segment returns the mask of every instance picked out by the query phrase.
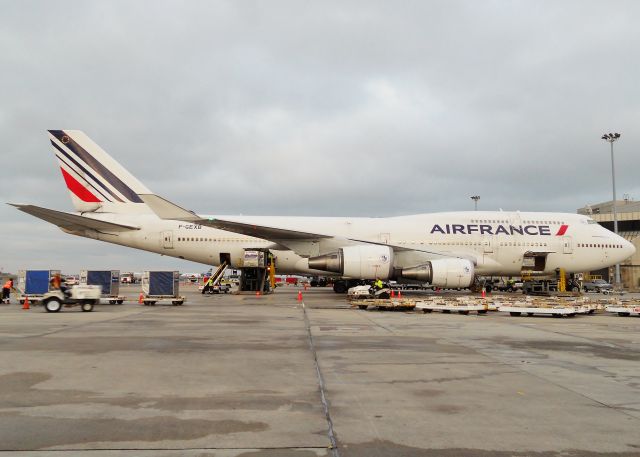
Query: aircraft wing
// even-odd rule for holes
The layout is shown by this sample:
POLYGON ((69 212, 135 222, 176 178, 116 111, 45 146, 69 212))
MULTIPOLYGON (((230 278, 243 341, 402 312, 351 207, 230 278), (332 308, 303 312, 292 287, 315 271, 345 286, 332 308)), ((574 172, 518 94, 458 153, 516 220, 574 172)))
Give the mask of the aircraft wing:
POLYGON ((333 236, 314 233, 304 232, 281 228, 257 225, 241 222, 212 218, 210 219, 200 219, 194 223, 240 234, 268 240, 276 242, 280 242, 284 240, 313 240, 327 238, 331 238, 333 236))
POLYGON ((103 221, 74 214, 68 213, 31 205, 9 204, 24 212, 53 224, 63 229, 72 231, 89 229, 104 232, 118 232, 134 230, 139 230, 139 228, 110 222, 103 221))

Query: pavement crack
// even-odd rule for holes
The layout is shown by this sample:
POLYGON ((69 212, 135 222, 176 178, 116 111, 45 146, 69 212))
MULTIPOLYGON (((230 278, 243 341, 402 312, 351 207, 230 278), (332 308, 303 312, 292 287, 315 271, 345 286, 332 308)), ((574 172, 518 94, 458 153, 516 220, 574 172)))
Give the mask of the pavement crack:
POLYGON ((333 427, 333 423, 329 409, 325 387, 324 379, 319 364, 313 336, 311 330, 310 320, 309 319, 304 302, 302 304, 303 315, 310 348, 314 362, 320 393, 322 403, 328 428, 327 434, 331 444, 330 449, 334 457, 340 457, 340 455, 333 427))

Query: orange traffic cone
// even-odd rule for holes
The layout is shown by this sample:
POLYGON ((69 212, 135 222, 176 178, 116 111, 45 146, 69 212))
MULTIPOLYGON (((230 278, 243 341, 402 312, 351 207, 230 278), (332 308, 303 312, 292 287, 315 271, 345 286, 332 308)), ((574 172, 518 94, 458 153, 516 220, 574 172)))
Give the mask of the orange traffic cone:
POLYGON ((391 289, 390 293, 390 297, 393 298, 395 297, 395 293, 393 289, 391 289))
POLYGON ((297 301, 300 302, 303 300, 302 293, 299 289, 297 297, 297 301))
POLYGON ((22 309, 27 310, 31 309, 30 308, 28 297, 29 296, 25 296, 24 303, 22 309))
POLYGON ((142 291, 139 296, 139 304, 144 304, 144 294, 142 291))
POLYGON ((397 297, 398 299, 402 299, 402 295, 401 290, 398 291, 398 295, 397 297))
POLYGON ((485 298, 486 296, 486 290, 483 286, 482 291, 482 298, 485 298))
POLYGON ((256 291, 256 295, 258 298, 261 294, 260 291, 256 291))

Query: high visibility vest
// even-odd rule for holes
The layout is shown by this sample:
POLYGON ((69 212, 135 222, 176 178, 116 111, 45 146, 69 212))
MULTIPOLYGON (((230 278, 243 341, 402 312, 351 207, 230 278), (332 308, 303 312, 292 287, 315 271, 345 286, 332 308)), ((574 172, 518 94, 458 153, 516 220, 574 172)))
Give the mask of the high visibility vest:
POLYGON ((7 281, 4 285, 3 288, 11 289, 12 287, 12 281, 11 280, 7 281))

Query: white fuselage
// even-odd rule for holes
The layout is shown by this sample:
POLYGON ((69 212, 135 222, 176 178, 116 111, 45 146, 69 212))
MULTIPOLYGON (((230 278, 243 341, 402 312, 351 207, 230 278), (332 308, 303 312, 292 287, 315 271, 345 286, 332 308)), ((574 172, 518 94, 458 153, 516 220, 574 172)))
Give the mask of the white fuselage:
MULTIPOLYGON (((539 273, 552 274, 558 267, 570 272, 592 271, 616 264, 627 258, 636 251, 632 244, 599 225, 587 216, 565 213, 475 212, 436 213, 386 218, 237 216, 232 220, 267 226, 320 234, 373 243, 386 244, 399 248, 394 260, 396 267, 412 267, 430 260, 446 257, 457 257, 473 260, 477 275, 517 275, 529 267, 523 265, 527 257, 541 256, 545 259, 537 268, 539 273)), ((307 259, 270 241, 179 221, 163 220, 152 214, 128 214, 84 213, 84 216, 140 227, 140 230, 111 234, 92 231, 70 232, 78 235, 210 265, 219 265, 222 256, 229 255, 232 268, 241 266, 244 250, 251 248, 270 249, 276 257, 277 272, 285 274, 328 274, 323 271, 309 269, 307 259)))

